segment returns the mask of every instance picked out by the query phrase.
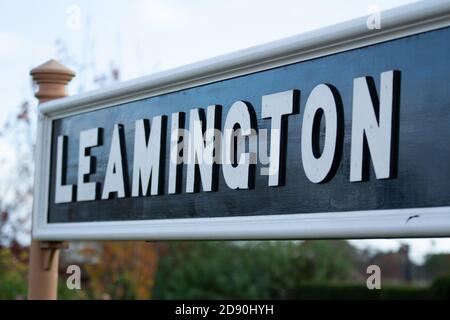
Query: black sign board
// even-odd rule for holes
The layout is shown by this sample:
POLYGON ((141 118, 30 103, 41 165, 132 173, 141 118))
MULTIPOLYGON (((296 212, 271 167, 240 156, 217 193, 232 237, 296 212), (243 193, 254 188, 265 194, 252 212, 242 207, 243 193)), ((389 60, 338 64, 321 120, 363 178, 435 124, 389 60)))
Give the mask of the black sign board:
POLYGON ((319 42, 312 49, 305 46, 313 34, 257 48, 90 94, 72 97, 44 105, 39 134, 41 153, 39 157, 35 236, 44 239, 204 239, 349 237, 450 235, 450 37, 449 20, 416 10, 416 16, 428 14, 421 29, 407 27, 399 37, 395 22, 381 32, 361 29, 359 37, 351 33, 352 26, 361 25, 361 20, 340 25, 333 33, 337 42, 329 49, 319 42), (345 31, 347 40, 338 39, 337 35, 345 31), (288 49, 297 46, 294 57, 288 49))

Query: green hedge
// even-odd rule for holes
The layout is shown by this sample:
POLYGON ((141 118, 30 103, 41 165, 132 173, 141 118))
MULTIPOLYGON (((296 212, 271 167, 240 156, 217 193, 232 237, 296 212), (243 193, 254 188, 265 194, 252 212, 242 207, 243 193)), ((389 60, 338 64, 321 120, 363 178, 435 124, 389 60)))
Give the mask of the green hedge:
POLYGON ((335 284, 302 284, 297 287, 293 296, 297 299, 360 299, 383 300, 413 300, 450 299, 450 277, 442 277, 435 280, 430 287, 409 286, 401 285, 394 285, 384 286, 379 290, 368 290, 364 285, 335 284))
POLYGON ((433 298, 450 300, 450 276, 444 276, 434 280, 430 288, 430 294, 433 298))
POLYGON ((431 286, 403 285, 390 285, 382 281, 382 290, 369 290, 363 278, 358 284, 352 284, 358 272, 358 261, 352 261, 354 252, 347 242, 337 242, 315 241, 300 245, 292 242, 251 242, 241 245, 225 242, 218 243, 212 242, 180 242, 170 243, 161 251, 153 295, 153 299, 364 299, 379 300, 402 299, 450 299, 450 278, 442 278, 435 280, 431 286))
POLYGON ((370 290, 365 286, 361 285, 341 284, 304 284, 297 287, 294 295, 295 299, 309 300, 307 299, 334 300, 339 299, 348 300, 352 300, 356 299, 361 300, 381 300, 404 299, 413 300, 432 299, 429 287, 395 286, 387 286, 383 287, 379 290, 370 290))

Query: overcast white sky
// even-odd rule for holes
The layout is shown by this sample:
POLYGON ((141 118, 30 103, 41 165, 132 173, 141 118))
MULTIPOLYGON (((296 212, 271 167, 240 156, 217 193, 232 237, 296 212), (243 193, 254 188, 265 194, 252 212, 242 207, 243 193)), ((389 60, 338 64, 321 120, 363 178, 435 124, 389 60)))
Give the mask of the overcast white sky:
MULTIPOLYGON (((29 70, 51 58, 62 59, 79 74, 70 87, 70 94, 96 88, 92 81, 93 75, 108 71, 113 64, 121 69, 121 80, 127 80, 247 47, 315 29, 360 16, 367 15, 375 9, 383 10, 413 2, 409 0, 317 0, 313 1, 287 0, 268 1, 264 0, 125 0, 120 1, 102 0, 63 1, 45 0, 36 1, 15 0, 0 2, 0 81, 2 108, 0 115, 0 126, 16 111, 19 104, 26 98, 31 99, 29 70), (59 39, 67 48, 68 55, 61 52, 56 44, 59 39), (80 18, 77 24, 77 12, 80 18)), ((413 258, 419 262, 424 253, 432 251, 450 251, 450 240, 401 240, 412 244, 413 258)), ((363 247, 368 245, 388 249, 398 247, 400 240, 359 240, 354 243, 363 247)), ((5 155, 11 147, 5 139, 0 138, 0 157, 5 155)), ((3 166, 0 175, 5 173, 3 166)))

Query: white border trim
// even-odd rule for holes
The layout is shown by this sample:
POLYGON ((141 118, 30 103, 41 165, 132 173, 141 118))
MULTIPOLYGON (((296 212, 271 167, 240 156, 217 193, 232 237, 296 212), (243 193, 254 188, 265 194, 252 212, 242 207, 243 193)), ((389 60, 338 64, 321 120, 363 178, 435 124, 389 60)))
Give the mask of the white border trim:
POLYGON ((118 240, 172 240, 195 239, 214 239, 218 240, 233 239, 309 239, 340 238, 347 237, 354 238, 412 237, 431 237, 448 236, 450 227, 450 207, 431 208, 342 212, 302 214, 296 214, 215 218, 172 219, 156 220, 102 222, 56 223, 35 232, 34 237, 38 239, 53 240, 78 240, 82 239, 97 240, 113 239, 118 240))
POLYGON ((213 218, 166 219, 155 220, 72 223, 47 223, 50 167, 50 148, 52 120, 67 116, 179 90, 293 63, 448 26, 450 25, 450 1, 428 0, 381 12, 381 30, 369 30, 366 25, 367 16, 296 36, 276 41, 141 78, 125 82, 102 89, 41 104, 38 123, 33 224, 33 238, 40 240, 105 240, 110 239, 131 240, 146 239, 150 240, 203 239, 274 239, 415 237, 450 236, 450 207, 421 208, 343 212, 213 218))

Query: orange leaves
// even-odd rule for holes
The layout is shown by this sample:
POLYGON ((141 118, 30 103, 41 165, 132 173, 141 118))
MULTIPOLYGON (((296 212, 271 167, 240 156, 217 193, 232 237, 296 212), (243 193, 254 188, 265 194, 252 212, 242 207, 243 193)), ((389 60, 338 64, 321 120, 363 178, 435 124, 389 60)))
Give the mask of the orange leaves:
POLYGON ((157 266, 157 254, 153 244, 144 242, 104 242, 99 256, 99 263, 95 265, 89 265, 85 267, 89 277, 89 285, 93 294, 93 298, 132 299, 150 299, 157 266))

